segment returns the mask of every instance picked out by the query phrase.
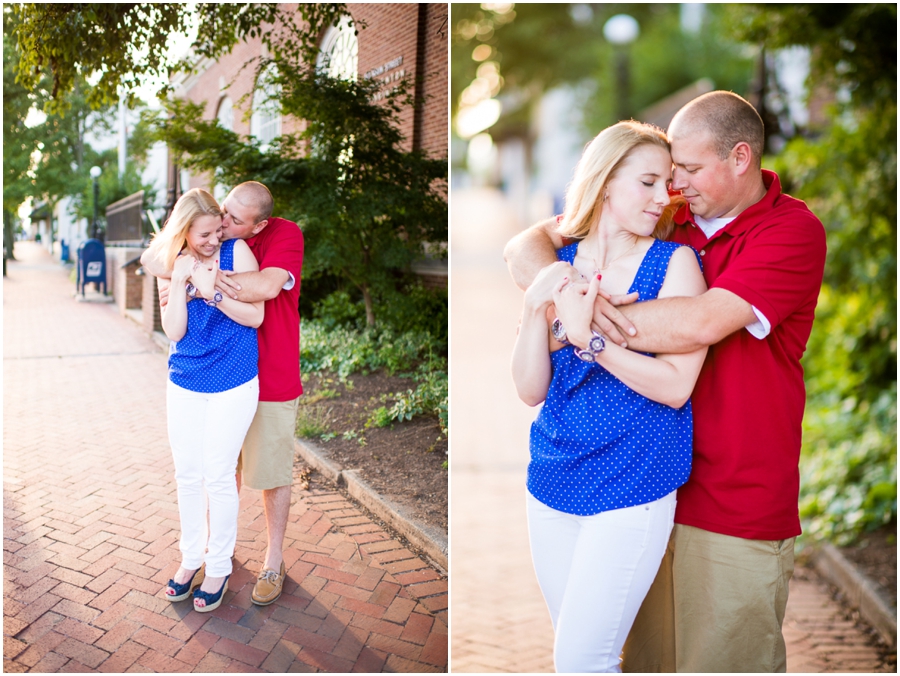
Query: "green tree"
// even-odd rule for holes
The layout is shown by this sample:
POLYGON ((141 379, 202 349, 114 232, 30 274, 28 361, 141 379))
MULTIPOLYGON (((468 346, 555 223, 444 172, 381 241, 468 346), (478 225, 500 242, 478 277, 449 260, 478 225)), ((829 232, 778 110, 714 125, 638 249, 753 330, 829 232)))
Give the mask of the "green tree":
POLYGON ((203 121, 198 106, 180 101, 169 104, 169 115, 156 121, 159 133, 186 168, 215 172, 217 181, 229 185, 251 179, 263 182, 272 192, 280 215, 302 223, 308 247, 304 265, 304 280, 336 271, 358 289, 363 298, 368 326, 376 323, 376 306, 397 299, 398 284, 427 244, 447 240, 446 161, 431 159, 419 151, 404 152, 396 118, 403 106, 412 104, 402 86, 378 103, 371 102, 381 83, 370 81, 353 82, 331 78, 307 64, 276 58, 282 112, 308 121, 304 131, 276 139, 265 153, 255 139, 242 138, 210 121, 203 121))
POLYGON ((723 10, 717 5, 706 5, 704 29, 696 35, 684 35, 679 24, 679 5, 666 4, 610 3, 588 5, 581 3, 530 3, 507 5, 453 4, 451 107, 456 113, 461 92, 472 83, 484 61, 496 62, 501 78, 501 88, 507 110, 493 131, 501 136, 509 132, 527 136, 532 106, 547 89, 564 84, 589 83, 593 91, 585 107, 585 126, 589 135, 617 121, 617 92, 615 84, 615 49, 603 36, 603 25, 615 14, 626 13, 637 19, 641 33, 629 48, 631 80, 629 107, 632 114, 704 76, 712 79, 717 87, 745 92, 753 76, 753 59, 723 31, 723 10))
POLYGON ((809 138, 795 138, 771 164, 780 173, 787 191, 807 201, 826 227, 828 246, 825 279, 816 314, 816 323, 804 361, 808 394, 803 446, 801 512, 811 533, 847 542, 862 530, 896 520, 896 296, 897 207, 896 4, 816 5, 730 5, 732 27, 738 38, 773 48, 801 45, 811 48, 812 57, 810 81, 850 95, 833 106, 830 125, 809 138))
POLYGON ((22 59, 17 79, 27 89, 34 88, 48 69, 53 80, 47 110, 65 111, 69 105, 68 95, 74 90, 77 77, 100 73, 100 79, 89 94, 89 102, 94 109, 116 102, 122 92, 134 105, 134 88, 146 82, 159 83, 161 96, 168 91, 169 76, 174 70, 190 68, 190 61, 176 59, 170 49, 174 34, 196 35, 192 43, 193 55, 212 59, 227 52, 244 37, 259 37, 268 45, 307 53, 313 51, 322 28, 336 21, 344 12, 344 4, 301 3, 296 11, 310 29, 293 34, 291 40, 277 40, 279 33, 271 30, 277 24, 286 25, 284 12, 275 3, 146 3, 22 3, 9 6, 16 19, 15 39, 22 59))
MULTIPOLYGON (((29 90, 16 82, 16 72, 18 60, 17 53, 11 41, 4 39, 3 48, 3 125, 3 163, 4 167, 3 182, 4 258, 13 259, 14 229, 17 208, 30 196, 30 178, 28 174, 31 168, 33 151, 37 150, 38 136, 33 130, 25 125, 25 121, 33 104, 29 90)), ((8 35, 11 22, 10 12, 4 8, 4 36, 8 35)))

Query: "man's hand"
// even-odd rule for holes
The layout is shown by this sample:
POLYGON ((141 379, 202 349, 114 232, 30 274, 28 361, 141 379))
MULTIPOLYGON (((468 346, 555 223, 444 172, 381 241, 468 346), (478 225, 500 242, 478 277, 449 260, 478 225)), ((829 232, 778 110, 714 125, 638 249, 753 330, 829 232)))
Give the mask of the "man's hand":
POLYGON ((638 293, 623 295, 611 295, 601 290, 595 299, 593 320, 591 328, 606 335, 612 340, 623 347, 627 347, 626 336, 633 336, 637 333, 633 324, 616 307, 631 304, 638 300, 638 293))
POLYGON ((240 284, 235 280, 230 279, 231 275, 235 275, 235 272, 231 270, 225 270, 219 269, 215 285, 218 290, 236 300, 238 299, 238 293, 242 288, 240 284))

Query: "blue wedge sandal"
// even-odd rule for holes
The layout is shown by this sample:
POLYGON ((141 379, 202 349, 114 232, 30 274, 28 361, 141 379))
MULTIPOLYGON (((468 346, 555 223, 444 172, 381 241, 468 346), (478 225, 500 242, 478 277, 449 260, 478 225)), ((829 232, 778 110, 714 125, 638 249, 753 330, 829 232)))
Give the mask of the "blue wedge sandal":
POLYGON ((195 570, 191 578, 188 582, 181 584, 175 583, 173 579, 168 580, 167 586, 171 588, 176 592, 173 595, 165 594, 166 598, 171 602, 179 602, 191 596, 195 587, 199 587, 202 583, 205 577, 203 564, 199 569, 195 570))
POLYGON ((194 609, 198 612, 209 612, 214 610, 220 606, 222 602, 224 594, 227 589, 228 580, 230 576, 228 574, 223 582, 222 586, 218 592, 213 593, 205 592, 198 588, 193 592, 194 600, 194 609), (203 607, 198 607, 195 601, 199 599, 205 600, 206 605, 203 607))

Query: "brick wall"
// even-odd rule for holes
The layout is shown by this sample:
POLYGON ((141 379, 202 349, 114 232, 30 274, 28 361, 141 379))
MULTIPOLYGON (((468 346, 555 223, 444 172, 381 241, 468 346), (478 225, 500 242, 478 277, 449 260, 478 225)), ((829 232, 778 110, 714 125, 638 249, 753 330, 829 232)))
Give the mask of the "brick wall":
POLYGON ((142 281, 142 307, 143 327, 146 332, 151 334, 155 331, 161 331, 162 329, 156 278, 151 275, 147 274, 141 277, 142 281))
MULTIPOLYGON (((375 69, 384 69, 374 77, 385 82, 383 89, 389 89, 398 77, 408 76, 414 82, 419 72, 423 74, 418 93, 427 99, 421 111, 405 110, 399 116, 400 129, 405 138, 405 149, 422 148, 433 157, 447 157, 447 106, 448 100, 447 21, 448 5, 440 3, 388 3, 384 4, 350 4, 348 8, 355 21, 364 22, 367 27, 359 32, 359 72, 361 76, 375 69)), ((240 43, 228 54, 209 64, 204 71, 186 81, 187 90, 180 93, 186 99, 204 105, 204 119, 215 119, 224 96, 231 99, 234 109, 234 131, 240 135, 250 135, 249 112, 251 108, 257 61, 264 50, 259 38, 240 43)), ((211 176, 191 176, 189 185, 183 185, 182 190, 197 187, 211 188, 211 176)), ((301 130, 302 121, 284 116, 282 120, 282 133, 292 133, 301 130)), ((284 4, 283 8, 290 10, 298 5, 284 4)))

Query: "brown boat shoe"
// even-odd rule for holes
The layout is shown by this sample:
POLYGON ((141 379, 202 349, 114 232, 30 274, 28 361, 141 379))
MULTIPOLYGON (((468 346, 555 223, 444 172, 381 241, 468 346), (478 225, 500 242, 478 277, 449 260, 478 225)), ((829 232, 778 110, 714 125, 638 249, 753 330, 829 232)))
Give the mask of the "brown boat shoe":
POLYGON ((269 605, 278 599, 281 594, 285 577, 285 567, 283 561, 280 568, 280 574, 270 569, 264 569, 260 572, 256 583, 251 594, 251 602, 260 606, 265 606, 269 605))

